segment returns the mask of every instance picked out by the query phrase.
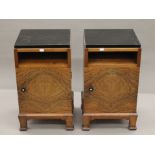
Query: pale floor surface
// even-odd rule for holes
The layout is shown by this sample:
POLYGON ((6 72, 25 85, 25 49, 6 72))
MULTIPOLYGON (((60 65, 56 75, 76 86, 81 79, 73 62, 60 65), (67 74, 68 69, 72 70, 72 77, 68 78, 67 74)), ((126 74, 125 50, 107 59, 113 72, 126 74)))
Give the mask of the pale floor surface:
POLYGON ((117 135, 126 134, 130 135, 145 134, 155 134, 155 94, 139 94, 138 101, 138 114, 137 129, 136 131, 132 131, 128 130, 128 121, 114 120, 108 120, 98 121, 94 123, 91 124, 91 130, 89 131, 82 131, 81 128, 81 111, 80 107, 81 103, 81 99, 80 92, 75 92, 74 99, 75 110, 74 113, 75 114, 74 121, 74 125, 75 129, 72 131, 66 131, 65 129, 65 125, 63 122, 59 121, 48 120, 40 121, 29 121, 28 124, 29 129, 26 131, 19 131, 19 124, 17 116, 18 115, 18 111, 17 94, 16 90, 0 90, 0 97, 1 101, 0 106, 0 134, 6 134, 27 135, 25 134, 34 135, 32 134, 39 135, 67 135, 80 134, 109 135, 117 135))

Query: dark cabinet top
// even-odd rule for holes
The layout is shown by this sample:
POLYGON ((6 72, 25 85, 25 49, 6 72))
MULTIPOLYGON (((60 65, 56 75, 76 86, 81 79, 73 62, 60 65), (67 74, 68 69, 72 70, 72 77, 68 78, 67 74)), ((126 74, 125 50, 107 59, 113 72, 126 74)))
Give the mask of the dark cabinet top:
POLYGON ((24 29, 22 30, 21 30, 19 35, 14 46, 16 48, 69 48, 70 46, 70 30, 68 29, 24 29))
POLYGON ((103 47, 116 48, 119 47, 117 48, 125 47, 123 48, 137 47, 141 47, 141 45, 133 29, 85 29, 84 32, 85 42, 86 48, 98 48, 103 47))

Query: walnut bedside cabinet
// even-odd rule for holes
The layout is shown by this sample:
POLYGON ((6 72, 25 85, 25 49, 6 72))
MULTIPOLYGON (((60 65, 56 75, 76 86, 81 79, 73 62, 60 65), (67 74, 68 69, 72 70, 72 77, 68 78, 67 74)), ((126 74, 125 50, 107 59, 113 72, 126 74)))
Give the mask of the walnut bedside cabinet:
POLYGON ((66 129, 73 130, 73 94, 71 90, 71 61, 70 38, 70 30, 66 29, 62 30, 63 29, 26 29, 21 31, 15 44, 14 49, 15 60, 16 74, 18 94, 19 108, 19 114, 20 130, 27 130, 27 121, 31 119, 60 119, 65 121, 66 125, 66 129))
POLYGON ((129 120, 129 129, 132 130, 136 129, 137 111, 137 100, 138 86, 140 65, 141 51, 141 46, 136 35, 132 29, 86 29, 84 32, 84 41, 85 46, 84 53, 85 51, 84 62, 84 91, 82 94, 82 101, 83 123, 83 130, 90 130, 90 122, 97 119, 124 119, 129 120))

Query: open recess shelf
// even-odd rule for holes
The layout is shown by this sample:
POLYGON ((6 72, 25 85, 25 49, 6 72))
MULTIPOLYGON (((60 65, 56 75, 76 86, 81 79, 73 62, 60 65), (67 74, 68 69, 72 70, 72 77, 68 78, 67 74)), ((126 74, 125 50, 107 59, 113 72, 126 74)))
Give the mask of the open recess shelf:
POLYGON ((54 66, 52 65, 57 66, 57 65, 60 66, 60 65, 66 67, 68 63, 68 59, 67 52, 19 52, 18 55, 18 63, 19 67, 25 67, 32 66, 30 67, 44 66, 48 65, 49 67, 49 65, 54 66))
POLYGON ((137 52, 121 52, 123 51, 119 52, 115 51, 116 52, 88 52, 88 64, 100 65, 107 64, 123 64, 121 65, 131 64, 136 65, 137 63, 137 52))

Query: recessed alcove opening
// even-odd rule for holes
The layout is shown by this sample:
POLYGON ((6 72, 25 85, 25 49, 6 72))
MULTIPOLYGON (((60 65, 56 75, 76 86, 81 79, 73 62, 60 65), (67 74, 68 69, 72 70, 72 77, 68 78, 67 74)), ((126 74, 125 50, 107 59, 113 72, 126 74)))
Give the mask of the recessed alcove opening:
POLYGON ((67 52, 19 52, 18 55, 18 61, 19 65, 42 65, 42 64, 46 65, 48 62, 48 66, 50 64, 67 65, 68 61, 67 57, 67 52))
POLYGON ((137 52, 88 52, 88 62, 91 63, 106 63, 121 64, 131 63, 136 64, 137 62, 137 52))

